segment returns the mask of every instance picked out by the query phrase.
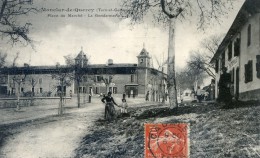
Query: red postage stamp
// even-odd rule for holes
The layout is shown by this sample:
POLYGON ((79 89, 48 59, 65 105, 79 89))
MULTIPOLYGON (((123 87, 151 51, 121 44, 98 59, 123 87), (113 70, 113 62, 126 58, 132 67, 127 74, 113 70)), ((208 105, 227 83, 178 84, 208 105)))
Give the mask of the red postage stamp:
POLYGON ((172 158, 188 158, 189 156, 189 127, 187 123, 178 123, 174 124, 145 124, 145 151, 144 149, 145 158, 165 158, 163 157, 172 158))

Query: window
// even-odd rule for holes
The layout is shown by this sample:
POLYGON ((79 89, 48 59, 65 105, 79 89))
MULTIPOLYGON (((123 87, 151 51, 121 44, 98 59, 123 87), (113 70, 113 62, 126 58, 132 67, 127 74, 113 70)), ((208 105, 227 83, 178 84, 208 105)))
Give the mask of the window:
POLYGON ((7 76, 0 76, 0 84, 6 84, 8 80, 7 81, 7 76))
POLYGON ((92 94, 92 87, 89 87, 89 94, 92 94))
POLYGON ((39 84, 42 84, 42 78, 39 78, 39 84))
POLYGON ((86 82, 88 81, 88 77, 87 76, 83 76, 83 81, 86 82))
POLYGON ((260 55, 256 55, 256 68, 257 76, 256 74, 257 78, 260 78, 260 55))
POLYGON ((225 67, 225 52, 223 52, 221 56, 221 68, 225 67))
POLYGON ((21 92, 23 93, 24 92, 24 88, 22 86, 21 88, 21 92))
POLYGON ((40 93, 43 93, 43 89, 41 87, 40 89, 40 93))
POLYGON ((215 66, 215 70, 217 74, 219 70, 219 60, 216 60, 215 66))
POLYGON ((116 94, 117 92, 117 87, 113 87, 113 94, 116 94))
POLYGON ((78 89, 78 93, 82 93, 82 87, 79 87, 78 89))
POLYGON ((251 82, 253 79, 253 64, 251 63, 253 63, 252 60, 248 61, 247 65, 246 63, 245 65, 245 83, 251 82))
POLYGON ((131 75, 131 82, 134 82, 134 75, 131 75))
POLYGON ((143 63, 144 59, 140 59, 140 63, 143 63))
POLYGON ((99 82, 102 80, 102 76, 96 76, 96 81, 99 82))
POLYGON ((232 41, 228 46, 228 60, 231 60, 232 56, 232 41))
POLYGON ((99 94, 98 87, 95 88, 95 93, 98 94, 99 94))
POLYGON ((247 46, 250 46, 251 44, 251 24, 248 25, 247 36, 247 46))
POLYGON ((239 56, 240 54, 240 38, 237 38, 234 44, 234 56, 239 56))

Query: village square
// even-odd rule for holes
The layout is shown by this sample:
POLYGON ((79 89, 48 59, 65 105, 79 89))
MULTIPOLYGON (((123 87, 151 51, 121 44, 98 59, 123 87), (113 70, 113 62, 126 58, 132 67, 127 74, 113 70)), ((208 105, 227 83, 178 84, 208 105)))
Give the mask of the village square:
POLYGON ((215 2, 205 0, 205 4, 186 1, 149 1, 136 0, 128 1, 122 0, 123 3, 83 2, 94 7, 79 8, 82 2, 73 3, 68 0, 61 5, 59 1, 43 2, 35 0, 17 1, 0 0, 0 34, 3 39, 0 43, 0 158, 19 158, 116 157, 122 158, 139 157, 245 157, 260 157, 260 122, 259 118, 260 82, 260 0, 239 0, 239 2, 215 2), (216 25, 209 20, 215 19, 219 22, 232 12, 229 25, 216 27, 213 34, 206 36, 204 31, 202 38, 198 30, 207 25, 216 25), (197 14, 198 20, 195 31, 187 29, 187 36, 181 28, 185 23, 178 19, 187 16, 193 24, 197 14), (158 24, 146 22, 145 16, 154 17, 158 24), (189 39, 198 40, 196 45, 189 45, 189 39), (90 14, 101 16, 89 18, 90 14), (65 20, 64 14, 71 16, 65 20), (197 7, 198 13, 192 10, 197 7), (137 22, 145 23, 144 27, 137 22), (212 9, 204 9, 212 5, 212 9))

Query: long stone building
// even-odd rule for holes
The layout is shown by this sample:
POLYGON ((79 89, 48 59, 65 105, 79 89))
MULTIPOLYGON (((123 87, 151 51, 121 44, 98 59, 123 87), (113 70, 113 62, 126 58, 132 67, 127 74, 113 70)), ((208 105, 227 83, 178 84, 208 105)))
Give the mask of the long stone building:
POLYGON ((30 66, 26 65, 22 67, 8 68, 3 68, 0 70, 1 74, 0 81, 0 93, 2 96, 7 95, 17 95, 17 91, 19 90, 20 94, 25 96, 28 94, 32 94, 36 96, 57 96, 59 90, 61 90, 61 86, 63 86, 65 93, 67 96, 78 93, 85 93, 94 95, 98 95, 106 93, 110 91, 115 95, 124 93, 130 97, 144 97, 149 90, 151 100, 157 100, 162 96, 166 88, 165 80, 166 74, 151 67, 151 57, 144 47, 137 57, 137 63, 135 64, 124 63, 120 64, 114 63, 112 59, 108 59, 107 64, 88 64, 88 60, 85 53, 81 50, 75 59, 75 66, 30 66), (67 84, 61 84, 61 80, 60 76, 67 76, 63 79, 67 84), (70 83, 68 79, 72 79, 70 83))
POLYGON ((222 68, 226 67, 228 71, 231 75, 231 79, 232 83, 231 90, 234 97, 240 100, 260 100, 260 0, 246 0, 241 8, 238 13, 234 21, 215 54, 210 63, 215 63, 216 77, 216 83, 215 92, 217 98, 218 94, 218 84, 220 76, 222 72, 222 68))

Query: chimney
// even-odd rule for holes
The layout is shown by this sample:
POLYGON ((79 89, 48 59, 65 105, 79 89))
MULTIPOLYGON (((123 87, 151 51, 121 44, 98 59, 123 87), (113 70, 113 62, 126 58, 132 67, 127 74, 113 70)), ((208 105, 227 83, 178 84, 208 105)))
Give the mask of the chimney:
POLYGON ((113 60, 112 59, 108 59, 108 65, 113 65, 113 60))

